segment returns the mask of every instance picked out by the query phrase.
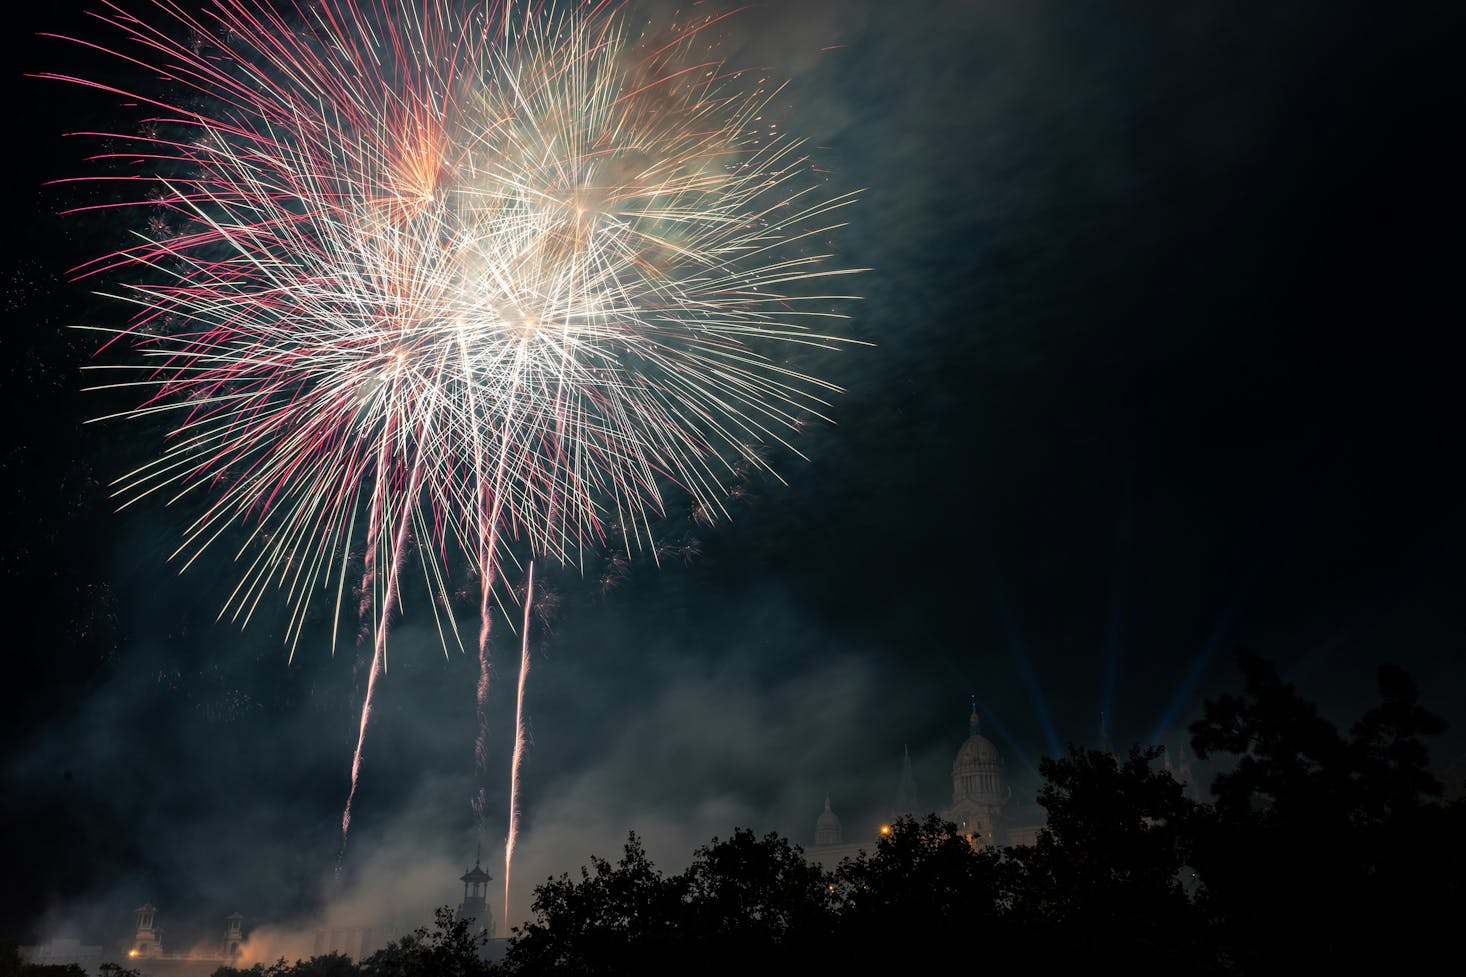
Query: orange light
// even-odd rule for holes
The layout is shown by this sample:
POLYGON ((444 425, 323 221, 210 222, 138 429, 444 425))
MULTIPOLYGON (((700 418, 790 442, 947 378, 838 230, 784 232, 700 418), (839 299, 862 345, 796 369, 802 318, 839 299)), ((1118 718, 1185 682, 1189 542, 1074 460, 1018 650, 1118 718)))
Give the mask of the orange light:
POLYGON ((129 957, 134 958, 138 956, 138 949, 133 949, 129 951, 129 957))
POLYGON ((887 836, 891 834, 891 826, 888 824, 884 824, 880 826, 880 835, 887 836))

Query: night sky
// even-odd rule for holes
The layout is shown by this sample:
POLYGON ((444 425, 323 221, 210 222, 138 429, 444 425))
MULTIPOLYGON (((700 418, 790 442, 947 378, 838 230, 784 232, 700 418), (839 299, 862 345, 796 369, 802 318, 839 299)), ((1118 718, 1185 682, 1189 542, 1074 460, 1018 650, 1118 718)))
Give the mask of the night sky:
MULTIPOLYGON (((1267 657, 1345 727, 1371 702, 1376 665, 1403 663, 1453 728, 1432 747, 1438 766, 1466 751, 1466 466, 1462 459, 1463 196, 1461 20, 1457 4, 943 2, 918 5, 822 0, 751 8, 731 20, 729 60, 791 79, 780 106, 789 131, 808 134, 832 192, 864 191, 838 240, 845 264, 863 268, 846 334, 871 343, 800 363, 845 388, 832 407, 836 426, 805 430, 798 446, 811 460, 773 455, 782 476, 738 482, 731 523, 702 526, 678 498, 658 531, 690 557, 550 571, 526 705, 533 733, 513 906, 523 919, 533 882, 616 851, 634 827, 658 863, 677 868, 696 845, 743 825, 809 842, 826 793, 852 837, 864 837, 894 799, 903 747, 909 747, 922 802, 943 805, 971 694, 1021 796, 1032 796, 1039 756, 1099 741, 1102 711, 1113 743, 1164 742, 1176 751, 1205 696, 1241 687, 1230 653, 1240 645, 1267 657)), ((224 548, 180 576, 167 563, 183 517, 156 504, 116 512, 106 484, 157 451, 156 427, 82 422, 109 409, 107 396, 81 392, 95 340, 67 325, 116 323, 125 312, 68 277, 67 268, 125 242, 126 221, 57 217, 78 192, 43 183, 88 172, 89 145, 60 134, 117 121, 107 98, 24 75, 98 64, 37 31, 107 36, 64 0, 11 14, 5 39, 10 107, 0 449, 6 680, 0 687, 1 937, 119 939, 136 904, 151 898, 181 941, 237 909, 263 934, 330 919, 420 921, 455 892, 479 840, 471 815, 474 658, 441 649, 422 594, 409 593, 369 738, 354 832, 337 879, 338 830, 363 676, 350 640, 331 658, 324 615, 288 664, 278 608, 268 608, 244 631, 215 619, 236 578, 224 548)), ((485 866, 500 878, 515 646, 499 628, 485 866)))

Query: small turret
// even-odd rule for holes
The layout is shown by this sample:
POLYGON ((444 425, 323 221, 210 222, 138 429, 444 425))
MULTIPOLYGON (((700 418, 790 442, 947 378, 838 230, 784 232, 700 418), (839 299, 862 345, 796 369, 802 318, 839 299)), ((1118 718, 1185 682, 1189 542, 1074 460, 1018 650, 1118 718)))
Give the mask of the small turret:
POLYGON ((492 877, 480 866, 480 857, 476 855, 475 865, 459 878, 464 884, 464 895, 457 914, 459 919, 477 921, 479 926, 492 932, 493 920, 487 908, 486 887, 492 877))
POLYGON ((155 957, 161 954, 161 929, 156 925, 157 908, 148 901, 135 909, 136 925, 131 947, 128 952, 128 956, 133 959, 155 957))
POLYGON ((242 927, 243 915, 236 912, 226 917, 226 929, 224 941, 224 951, 226 956, 235 957, 240 954, 242 941, 242 927))

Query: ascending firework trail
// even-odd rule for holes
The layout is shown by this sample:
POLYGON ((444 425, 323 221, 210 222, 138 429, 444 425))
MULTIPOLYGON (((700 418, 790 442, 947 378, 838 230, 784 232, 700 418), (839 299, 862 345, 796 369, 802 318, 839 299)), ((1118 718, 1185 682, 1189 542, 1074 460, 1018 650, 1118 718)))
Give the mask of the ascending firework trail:
MULTIPOLYGON (((119 59, 136 84, 46 74, 114 96, 133 120, 104 140, 90 177, 105 199, 77 209, 119 208, 136 217, 136 242, 79 267, 132 308, 93 368, 141 397, 122 417, 171 419, 161 453, 115 483, 125 506, 150 496, 195 505, 175 555, 183 569, 224 538, 242 571, 221 613, 246 624, 268 590, 283 594, 293 656, 313 601, 334 600, 332 646, 348 578, 361 560, 359 620, 370 663, 342 828, 345 843, 370 713, 410 564, 421 570, 444 649, 462 644, 448 598, 459 555, 473 565, 479 591, 477 765, 483 778, 489 631, 504 568, 527 556, 577 565, 602 546, 642 552, 672 489, 703 513, 717 513, 735 467, 768 468, 759 450, 823 411, 831 386, 792 365, 797 346, 840 346, 818 323, 843 317, 817 280, 839 275, 823 245, 849 195, 825 198, 799 142, 779 134, 763 79, 724 69, 710 18, 635 31, 619 5, 317 0, 284 13, 268 0, 217 0, 199 13, 174 0, 139 0, 137 13, 103 0, 96 16, 112 40, 75 42, 119 59)), ((522 645, 506 880, 516 831, 526 642, 522 645)))
POLYGON ((529 667, 529 643, 530 613, 533 602, 534 576, 534 565, 532 561, 529 566, 522 626, 520 667, 517 688, 514 735, 511 764, 510 801, 508 828, 505 850, 504 914, 506 933, 509 926, 509 905, 512 859, 517 838, 520 812, 519 803, 519 772, 525 745, 525 733, 523 712, 524 694, 529 667))

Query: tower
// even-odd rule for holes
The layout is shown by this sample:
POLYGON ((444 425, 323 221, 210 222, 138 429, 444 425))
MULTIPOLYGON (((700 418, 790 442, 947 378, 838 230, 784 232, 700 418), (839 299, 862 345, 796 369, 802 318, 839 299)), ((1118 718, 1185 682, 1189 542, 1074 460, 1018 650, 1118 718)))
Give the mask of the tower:
POLYGON ((464 896, 457 913, 459 920, 477 920, 483 928, 492 930, 493 921, 488 911, 486 897, 486 886, 492 877, 480 866, 478 857, 476 857, 475 865, 460 878, 464 885, 464 896))
POLYGON ((831 808, 828 795, 825 799, 823 812, 817 817, 815 832, 815 846, 840 845, 843 841, 842 824, 831 808))
POLYGON ((224 952, 226 957, 234 957, 239 955, 242 942, 242 925, 243 915, 236 912, 226 917, 226 930, 224 942, 224 952))
POLYGON ((161 931, 156 925, 157 908, 148 901, 135 909, 136 924, 134 937, 128 955, 133 958, 155 957, 161 954, 161 931))
POLYGON ((906 816, 918 817, 922 813, 917 795, 909 752, 909 747, 903 746, 903 756, 901 773, 896 796, 895 805, 892 812, 893 819, 906 816))

